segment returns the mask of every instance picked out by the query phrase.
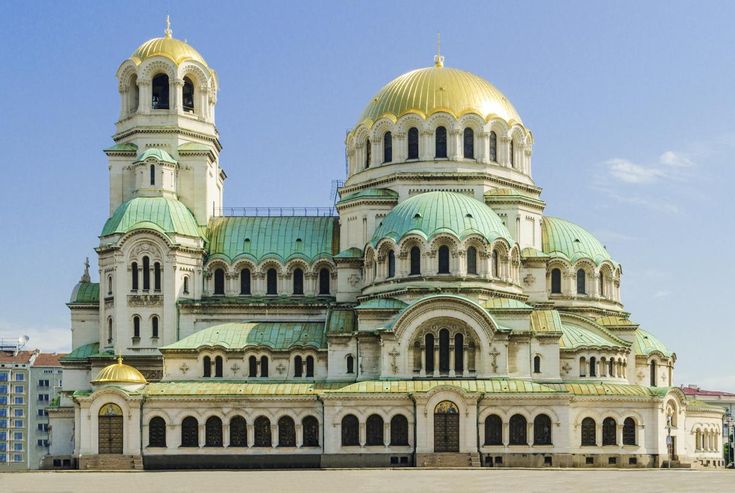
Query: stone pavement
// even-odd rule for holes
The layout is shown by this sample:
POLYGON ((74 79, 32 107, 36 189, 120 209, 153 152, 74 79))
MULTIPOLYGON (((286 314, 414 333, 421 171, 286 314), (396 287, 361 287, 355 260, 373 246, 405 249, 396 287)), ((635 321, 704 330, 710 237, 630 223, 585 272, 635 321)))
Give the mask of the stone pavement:
POLYGON ((552 469, 536 470, 514 469, 484 469, 453 470, 399 469, 241 471, 95 472, 36 472, 0 474, 0 493, 148 493, 167 493, 283 492, 304 493, 310 492, 329 493, 397 492, 406 493, 456 492, 567 493, 581 491, 588 493, 616 491, 616 493, 729 492, 735 491, 735 470, 708 471, 686 470, 622 470, 600 469, 590 470, 552 469))

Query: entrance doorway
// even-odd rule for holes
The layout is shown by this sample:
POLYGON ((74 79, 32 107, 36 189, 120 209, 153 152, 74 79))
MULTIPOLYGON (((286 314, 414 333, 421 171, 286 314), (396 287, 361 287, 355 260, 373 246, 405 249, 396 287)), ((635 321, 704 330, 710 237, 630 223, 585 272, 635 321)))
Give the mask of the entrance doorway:
POLYGON ((442 401, 435 407, 434 414, 434 452, 459 452, 459 411, 456 405, 449 401, 442 401))
POLYGON ((121 408, 114 403, 108 403, 100 409, 98 417, 98 454, 123 454, 123 417, 121 408))

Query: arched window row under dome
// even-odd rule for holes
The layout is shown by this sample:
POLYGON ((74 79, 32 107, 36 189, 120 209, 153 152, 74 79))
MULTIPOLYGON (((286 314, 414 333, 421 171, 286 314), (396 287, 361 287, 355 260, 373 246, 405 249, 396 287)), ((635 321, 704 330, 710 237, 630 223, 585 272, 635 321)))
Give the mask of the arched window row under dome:
MULTIPOLYGON (((607 354, 601 353, 588 353, 577 358, 577 373, 580 378, 604 379, 608 378, 613 379, 627 379, 628 359, 626 356, 616 355, 611 352, 607 354)), ((575 375, 570 372, 570 377, 575 375)))
POLYGON ((475 376, 480 358, 480 342, 473 330, 452 320, 445 323, 433 323, 416 331, 410 343, 412 367, 414 373, 421 377, 430 376, 475 376))
POLYGON ((590 261, 578 262, 573 266, 561 260, 557 260, 547 265, 547 291, 551 297, 558 296, 591 299, 599 299, 619 303, 620 297, 621 272, 619 268, 614 268, 606 263, 596 266, 590 261))
POLYGON ((271 259, 257 265, 250 262, 237 262, 232 266, 220 260, 213 261, 207 267, 206 281, 207 285, 206 291, 211 295, 218 296, 258 296, 265 295, 276 296, 280 295, 299 296, 333 296, 335 292, 337 271, 335 265, 330 261, 322 259, 311 264, 298 260, 293 261, 283 264, 271 259))

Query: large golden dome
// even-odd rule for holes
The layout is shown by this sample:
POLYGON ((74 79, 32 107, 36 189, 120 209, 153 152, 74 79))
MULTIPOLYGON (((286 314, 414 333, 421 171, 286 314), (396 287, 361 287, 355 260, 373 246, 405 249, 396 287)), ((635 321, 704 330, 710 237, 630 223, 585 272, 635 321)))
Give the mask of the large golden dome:
POLYGON ((137 63, 141 63, 144 60, 156 56, 162 56, 168 58, 178 65, 184 61, 189 60, 193 60, 201 63, 206 66, 206 62, 200 53, 190 45, 183 41, 172 37, 172 33, 168 19, 164 37, 154 38, 147 41, 138 47, 130 57, 137 63))
POLYGON ((117 363, 109 365, 102 369, 97 376, 91 383, 98 384, 109 384, 113 383, 132 384, 146 384, 147 382, 145 378, 136 368, 122 363, 122 357, 118 357, 117 363))
POLYGON ((426 118, 437 112, 447 112, 457 118, 468 113, 475 113, 487 120, 494 117, 499 117, 510 124, 523 122, 511 103, 497 88, 484 79, 474 74, 458 69, 443 67, 441 62, 432 67, 417 69, 400 76, 387 84, 372 99, 361 116, 360 122, 369 125, 381 118, 386 117, 396 119, 408 113, 415 113, 426 118))

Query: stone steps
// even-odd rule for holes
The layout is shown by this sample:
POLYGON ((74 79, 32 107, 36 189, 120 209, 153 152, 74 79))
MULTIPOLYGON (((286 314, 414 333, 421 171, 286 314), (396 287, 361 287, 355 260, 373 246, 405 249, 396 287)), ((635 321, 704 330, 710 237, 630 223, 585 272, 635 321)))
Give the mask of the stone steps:
POLYGON ((478 453, 433 453, 429 454, 417 454, 417 467, 441 468, 464 467, 481 467, 480 457, 478 453))
POLYGON ((83 470, 143 470, 143 464, 142 457, 137 455, 100 454, 100 455, 81 457, 79 461, 79 468, 83 470))

